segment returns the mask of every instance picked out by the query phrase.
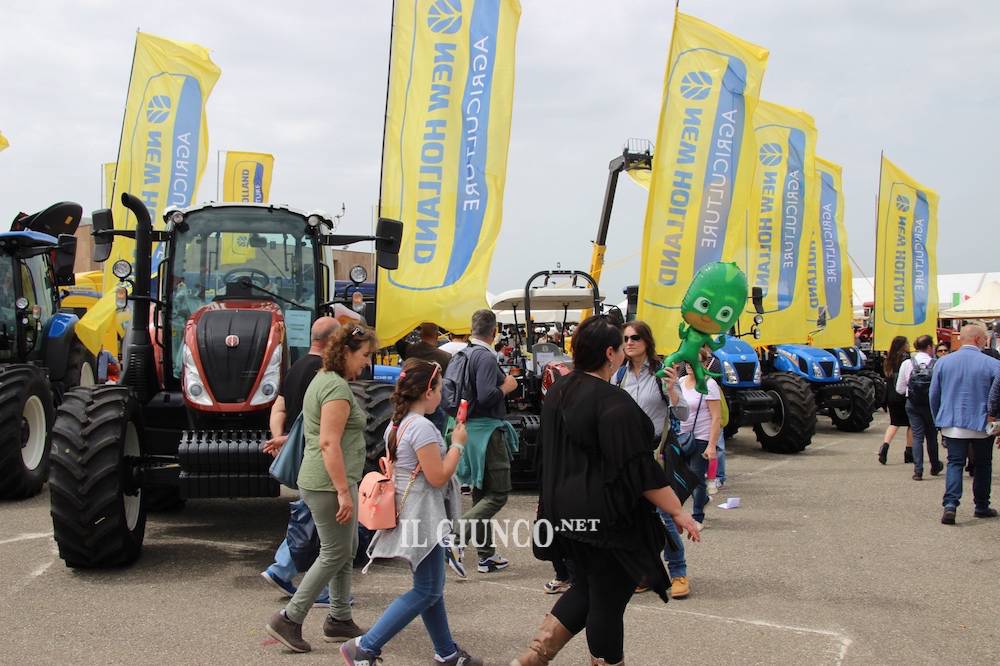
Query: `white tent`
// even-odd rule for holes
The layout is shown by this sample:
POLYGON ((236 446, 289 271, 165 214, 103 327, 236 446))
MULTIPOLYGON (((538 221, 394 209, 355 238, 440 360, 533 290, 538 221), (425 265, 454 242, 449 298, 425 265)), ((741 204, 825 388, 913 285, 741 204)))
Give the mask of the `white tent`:
POLYGON ((940 316, 944 318, 961 319, 991 319, 1000 318, 1000 282, 993 281, 988 283, 967 300, 954 307, 941 311, 940 316))

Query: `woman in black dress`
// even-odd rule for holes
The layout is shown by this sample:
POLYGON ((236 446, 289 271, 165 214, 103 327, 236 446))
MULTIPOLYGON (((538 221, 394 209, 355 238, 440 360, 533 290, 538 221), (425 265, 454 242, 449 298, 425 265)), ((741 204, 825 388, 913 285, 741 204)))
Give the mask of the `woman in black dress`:
POLYGON ((908 339, 904 336, 895 336, 890 344, 890 348, 884 360, 884 373, 887 378, 887 386, 886 399, 890 420, 890 424, 886 429, 882 445, 878 454, 878 461, 885 466, 887 462, 889 447, 899 428, 906 428, 906 448, 904 454, 904 463, 912 463, 912 435, 909 429, 909 420, 905 409, 906 397, 896 392, 895 387, 900 367, 904 361, 910 358, 910 349, 908 339))
POLYGON ((655 508, 660 508, 672 517, 680 533, 687 531, 690 540, 700 540, 695 521, 685 512, 654 457, 653 423, 626 392, 608 382, 624 360, 622 331, 602 316, 593 316, 581 323, 573 337, 574 371, 549 389, 542 411, 539 517, 558 529, 547 555, 569 559, 574 565, 574 583, 548 614, 525 652, 511 663, 515 666, 546 665, 575 634, 585 629, 593 664, 617 664, 623 662, 623 614, 636 586, 648 586, 666 602, 669 581, 660 557, 666 535, 655 508))

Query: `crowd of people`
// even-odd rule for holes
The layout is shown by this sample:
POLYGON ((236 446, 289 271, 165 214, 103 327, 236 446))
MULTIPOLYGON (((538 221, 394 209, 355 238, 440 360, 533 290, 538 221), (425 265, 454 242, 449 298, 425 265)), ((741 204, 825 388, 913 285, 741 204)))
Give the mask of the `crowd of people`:
POLYGON ((947 342, 935 345, 932 336, 922 335, 914 340, 912 353, 908 339, 900 335, 893 339, 885 361, 885 374, 888 379, 887 404, 890 422, 878 454, 878 463, 887 464, 890 445, 900 428, 906 428, 905 463, 913 465, 912 479, 920 482, 924 477, 924 456, 926 452, 930 474, 935 477, 945 470, 942 523, 954 526, 963 491, 963 473, 966 469, 973 479, 973 516, 977 518, 995 518, 998 513, 990 504, 993 447, 1000 424, 1000 356, 992 347, 986 327, 976 322, 964 326, 959 333, 960 347, 953 352, 947 342), (946 465, 941 462, 938 440, 939 431, 946 451, 946 465))
MULTIPOLYGON (((312 650, 301 629, 311 607, 328 607, 322 640, 341 643, 340 652, 348 664, 373 664, 393 637, 420 615, 434 648, 436 662, 468 666, 483 663, 460 647, 452 637, 445 608, 444 585, 447 568, 466 579, 464 544, 475 549, 476 572, 487 576, 511 564, 495 547, 491 526, 511 492, 511 462, 519 446, 518 435, 506 419, 506 397, 518 388, 517 378, 502 371, 494 345, 499 332, 494 312, 480 309, 471 317, 471 336, 456 336, 442 346, 437 325, 422 324, 417 339, 395 347, 405 360, 393 396, 393 415, 385 436, 399 520, 417 525, 412 535, 398 528, 377 530, 367 549, 368 562, 391 558, 409 564, 413 588, 396 598, 368 630, 352 620, 352 567, 358 547, 358 487, 365 465, 365 414, 348 385, 369 365, 378 345, 372 330, 361 324, 340 325, 330 317, 314 323, 310 351, 289 369, 273 408, 266 451, 279 455, 297 418, 301 420, 304 443, 298 482, 302 502, 292 508, 311 512, 319 539, 319 553, 297 587, 293 581, 299 573, 283 541, 263 577, 291 598, 266 624, 267 633, 295 653, 312 650), (459 481, 471 488, 471 506, 463 512, 459 481), (459 423, 454 408, 461 399, 468 403, 467 419, 459 423), (444 522, 451 527, 443 535, 436 527, 444 522)), ((706 395, 695 390, 693 368, 663 368, 649 325, 594 316, 579 324, 572 339, 573 371, 550 388, 542 406, 538 461, 539 499, 537 520, 557 525, 580 524, 580 529, 557 531, 548 546, 535 548, 535 557, 552 562, 556 577, 543 585, 544 592, 561 595, 514 664, 547 664, 573 636, 585 630, 593 664, 618 664, 624 660, 623 614, 632 595, 650 590, 664 600, 691 594, 683 539, 699 541, 709 490, 706 472, 722 451, 721 390, 710 378, 706 395), (676 442, 692 484, 693 515, 684 510, 664 460, 667 442, 676 442)), ((708 368, 713 357, 706 351, 701 360, 708 368)))

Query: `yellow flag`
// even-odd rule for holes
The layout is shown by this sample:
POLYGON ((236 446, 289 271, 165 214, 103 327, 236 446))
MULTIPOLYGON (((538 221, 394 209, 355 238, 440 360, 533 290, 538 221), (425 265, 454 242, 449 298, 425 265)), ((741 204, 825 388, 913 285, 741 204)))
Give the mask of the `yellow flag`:
MULTIPOLYGON (((746 208, 745 233, 732 245, 735 252, 732 257, 746 272, 750 286, 763 288, 764 295, 764 323, 761 327, 760 344, 806 343, 815 327, 817 309, 810 307, 808 289, 808 255, 812 229, 818 222, 820 194, 815 169, 815 147, 817 134, 812 117, 804 112, 761 100, 756 109, 753 121, 756 148, 754 158, 755 167, 750 198, 746 208)), ((755 313, 749 308, 741 319, 742 330, 748 330, 755 313)))
POLYGON ((106 208, 111 208, 113 204, 114 186, 114 182, 117 165, 114 161, 102 164, 104 191, 104 197, 103 206, 106 208))
POLYGON ((935 337, 938 317, 937 266, 936 258, 938 194, 916 181, 883 156, 881 166, 878 208, 875 294, 874 349, 883 351, 888 349, 893 337, 900 335, 913 339, 924 333, 935 337))
POLYGON ((518 0, 417 0, 395 3, 384 153, 382 165, 381 216, 403 221, 405 227, 397 271, 379 271, 376 323, 380 341, 387 344, 409 333, 419 322, 430 321, 457 332, 468 331, 472 312, 487 307, 486 288, 495 243, 501 224, 513 95, 515 39, 521 10, 518 0))
MULTIPOLYGON (((135 221, 132 215, 121 203, 120 194, 128 192, 144 201, 156 227, 162 226, 162 215, 169 206, 185 207, 194 202, 198 183, 205 164, 208 144, 205 104, 220 74, 219 68, 211 61, 207 49, 195 44, 177 41, 138 32, 120 146, 115 186, 116 200, 112 208, 115 228, 134 229, 135 221)), ((134 241, 116 236, 111 256, 105 264, 104 287, 111 289, 119 282, 109 271, 119 257, 134 261, 134 241)), ((156 272, 162 250, 157 249, 153 257, 152 269, 156 272)))
MULTIPOLYGON (((223 202, 260 203, 268 203, 274 162, 273 155, 262 153, 227 151, 224 171, 223 202)), ((248 245, 248 234, 225 234, 222 241, 221 262, 225 264, 241 264, 256 257, 256 250, 248 245)))
POLYGON ((816 156, 815 165, 820 191, 818 224, 814 225, 810 250, 809 277, 810 311, 815 312, 819 306, 825 307, 827 317, 826 326, 813 336, 813 344, 825 348, 854 346, 852 290, 852 273, 848 255, 847 231, 844 222, 844 198, 841 166, 816 156))
POLYGON ((0 132, 0 151, 1 151, 9 147, 9 143, 7 139, 3 136, 2 132, 0 132))
POLYGON ((668 59, 650 187, 645 218, 644 250, 640 275, 638 317, 650 323, 666 350, 676 343, 681 301, 695 272, 705 264, 726 259, 733 253, 728 247, 742 223, 754 167, 752 118, 758 99, 768 55, 768 50, 735 37, 699 19, 677 12, 668 59))

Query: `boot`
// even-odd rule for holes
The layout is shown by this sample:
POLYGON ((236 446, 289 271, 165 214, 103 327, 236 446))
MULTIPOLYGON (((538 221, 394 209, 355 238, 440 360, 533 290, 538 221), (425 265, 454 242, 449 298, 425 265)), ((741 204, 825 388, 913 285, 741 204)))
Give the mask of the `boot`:
POLYGON ((887 464, 887 459, 889 448, 889 443, 883 443, 881 447, 878 455, 878 459, 879 463, 883 465, 887 464))
POLYGON ((605 659, 601 658, 596 658, 591 655, 591 666, 623 666, 624 660, 621 661, 616 664, 609 664, 605 659))
POLYGON ((904 464, 913 464, 913 455, 911 447, 905 447, 904 452, 904 464))
POLYGON ((510 662, 510 666, 546 666, 570 640, 574 636, 557 618, 550 614, 546 614, 544 620, 529 644, 528 648, 516 659, 510 662))

